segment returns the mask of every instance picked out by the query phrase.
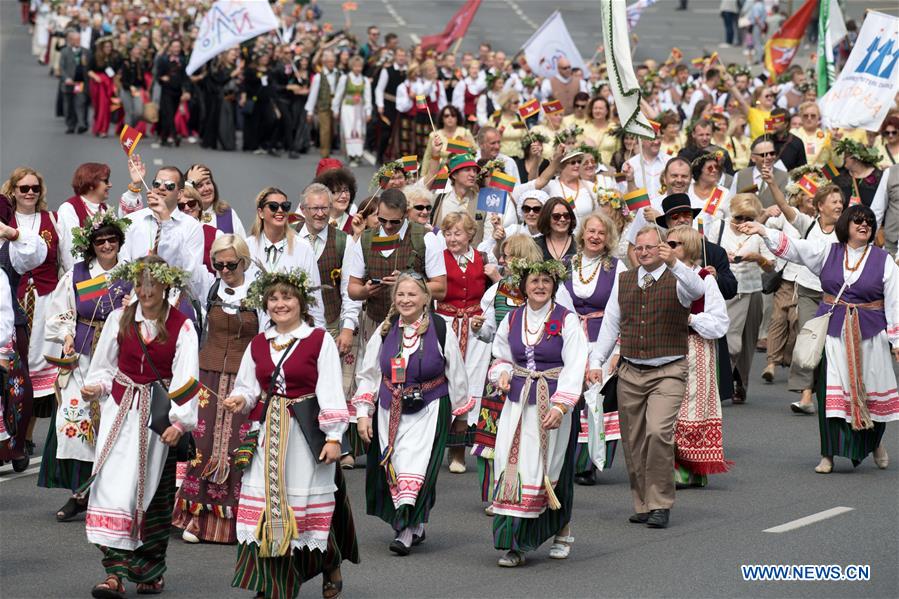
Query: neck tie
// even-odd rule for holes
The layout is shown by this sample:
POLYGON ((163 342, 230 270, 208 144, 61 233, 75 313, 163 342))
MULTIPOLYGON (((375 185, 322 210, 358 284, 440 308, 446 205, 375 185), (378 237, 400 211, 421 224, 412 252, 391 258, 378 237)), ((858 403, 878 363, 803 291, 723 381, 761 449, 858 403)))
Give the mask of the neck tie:
POLYGON ((151 251, 152 254, 158 255, 158 248, 160 241, 162 229, 162 222, 158 219, 154 217, 154 221, 157 227, 156 231, 153 245, 151 251))
POLYGON ((318 237, 316 234, 312 233, 308 233, 307 237, 309 242, 312 247, 313 251, 317 253, 316 240, 317 242, 318 237))
POLYGON ((655 281, 654 277, 648 273, 643 276, 643 282, 642 289, 647 290, 655 281))
POLYGON ((266 260, 270 265, 274 265, 278 260, 283 249, 273 244, 268 246, 265 250, 266 256, 266 260))

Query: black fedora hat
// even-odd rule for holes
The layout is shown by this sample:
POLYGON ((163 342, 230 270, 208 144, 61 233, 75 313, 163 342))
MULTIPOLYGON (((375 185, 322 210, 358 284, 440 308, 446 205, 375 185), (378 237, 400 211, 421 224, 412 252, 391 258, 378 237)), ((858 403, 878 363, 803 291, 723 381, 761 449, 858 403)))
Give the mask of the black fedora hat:
POLYGON ((694 218, 701 212, 701 209, 693 208, 691 202, 690 197, 684 193, 675 193, 665 197, 662 202, 662 208, 663 214, 656 218, 656 224, 662 227, 667 227, 667 215, 686 210, 691 210, 694 218))

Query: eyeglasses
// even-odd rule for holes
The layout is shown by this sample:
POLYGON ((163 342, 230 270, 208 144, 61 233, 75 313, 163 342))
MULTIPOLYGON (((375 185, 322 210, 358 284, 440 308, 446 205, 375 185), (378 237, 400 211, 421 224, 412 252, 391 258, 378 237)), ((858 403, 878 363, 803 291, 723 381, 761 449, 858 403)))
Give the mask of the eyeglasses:
POLYGON ((755 217, 747 215, 735 215, 731 217, 734 222, 741 223, 750 222, 755 220, 755 217))
POLYGON ((635 253, 649 253, 658 250, 658 245, 648 245, 646 246, 635 246, 634 249, 635 253))
POLYGON ((433 209, 431 205, 414 205, 413 207, 416 211, 425 212, 429 212, 433 209))
POLYGON ((526 206, 522 206, 521 210, 523 214, 531 213, 535 213, 535 214, 540 212, 542 208, 541 206, 530 206, 524 205, 526 206))
POLYGON ((560 71, 569 70, 573 67, 569 66, 560 66, 556 68, 560 71))
POLYGON ((777 156, 775 155, 777 155, 775 151, 769 151, 771 152, 766 152, 760 153, 758 152, 754 152, 753 155, 762 158, 772 158, 777 156))
POLYGON ((801 117, 804 118, 818 118, 818 117, 817 113, 808 113, 806 114, 802 114, 801 117))
POLYGON ((773 98, 774 96, 773 94, 767 93, 769 94, 764 94, 760 97, 765 98, 773 98))
POLYGON ((92 245, 96 248, 98 248, 108 244, 111 245, 116 245, 119 243, 119 239, 113 235, 109 237, 97 238, 92 240, 92 245))
MULTIPOLYGON (((177 187, 177 183, 171 181, 167 181, 156 179, 154 179, 151 184, 153 189, 157 189, 162 188, 169 192, 174 191, 177 187)), ((108 179, 104 181, 108 184, 108 179)))
POLYGON ((190 209, 196 209, 199 205, 199 200, 192 199, 182 203, 177 203, 178 209, 184 211, 189 208, 190 209))
POLYGON ((720 170, 719 164, 715 163, 710 163, 705 166, 705 170, 711 172, 716 172, 720 170))
POLYGON ((276 213, 280 210, 286 213, 290 211, 291 207, 291 202, 280 202, 282 203, 274 202, 267 202, 262 205, 268 208, 272 213, 276 213))
POLYGON ((587 105, 586 103, 583 104, 577 103, 573 105, 575 109, 584 109, 588 106, 587 105))
POLYGON ((551 216, 553 220, 557 222, 562 221, 569 221, 571 218, 569 214, 567 213, 553 213, 551 216))
POLYGON ((334 191, 334 195, 339 196, 344 194, 348 195, 350 194, 350 190, 346 187, 342 187, 334 191))
POLYGON ((378 216, 378 222, 382 225, 386 225, 388 224, 394 226, 399 226, 403 223, 403 219, 388 219, 378 216))
POLYGON ((668 243, 667 244, 670 248, 675 249, 680 246, 684 244, 682 242, 670 240, 666 242, 668 243))
POLYGON ((888 137, 896 136, 899 132, 899 131, 895 130, 884 130, 882 134, 883 136, 888 137))
POLYGON ((866 224, 870 227, 874 227, 874 222, 872 218, 866 215, 862 214, 855 214, 851 219, 851 223, 858 225, 866 224))
POLYGON ((29 193, 29 191, 34 192, 32 193, 38 194, 42 191, 42 187, 39 183, 34 185, 19 185, 18 188, 19 192, 23 194, 29 193))
POLYGON ((225 270, 231 271, 235 271, 240 265, 240 260, 235 262, 213 262, 213 267, 215 271, 221 272, 225 270))
POLYGON ((308 211, 312 213, 326 213, 331 209, 327 206, 303 206, 302 209, 304 211, 308 211))

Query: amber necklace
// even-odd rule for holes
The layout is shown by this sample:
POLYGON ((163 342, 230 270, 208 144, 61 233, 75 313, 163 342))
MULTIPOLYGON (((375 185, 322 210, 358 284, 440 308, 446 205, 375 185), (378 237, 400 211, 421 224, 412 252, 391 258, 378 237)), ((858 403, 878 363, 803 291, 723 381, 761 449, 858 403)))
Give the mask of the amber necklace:
POLYGON ((586 279, 584 278, 583 273, 583 265, 584 259, 582 254, 578 254, 578 278, 582 284, 586 285, 593 281, 596 277, 599 271, 602 266, 602 261, 601 259, 597 261, 597 264, 591 275, 586 279))
POLYGON ((857 271, 868 252, 871 246, 870 245, 866 245, 865 249, 861 256, 854 266, 850 267, 848 260, 848 245, 844 253, 844 268, 850 272, 854 272, 857 271))
POLYGON ((535 335, 537 336, 537 341, 538 343, 541 331, 541 327, 545 327, 546 322, 548 322, 554 307, 554 301, 551 300, 550 304, 550 308, 547 313, 547 315, 543 322, 538 326, 536 331, 531 331, 528 326, 528 316, 527 316, 529 309, 527 305, 525 305, 524 316, 525 340, 525 345, 532 346, 536 344, 530 343, 530 338, 535 335))
POLYGON ((280 352, 290 347, 293 342, 292 338, 286 342, 282 344, 278 344, 273 337, 270 341, 271 346, 275 351, 280 352))

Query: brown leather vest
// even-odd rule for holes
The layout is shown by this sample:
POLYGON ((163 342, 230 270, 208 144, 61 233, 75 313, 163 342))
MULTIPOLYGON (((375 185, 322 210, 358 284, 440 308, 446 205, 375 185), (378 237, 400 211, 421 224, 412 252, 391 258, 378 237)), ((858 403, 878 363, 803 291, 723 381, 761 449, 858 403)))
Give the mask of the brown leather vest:
POLYGON ((566 116, 573 113, 573 105, 574 97, 580 90, 579 80, 573 77, 569 81, 568 83, 564 83, 556 77, 552 77, 550 81, 553 98, 559 100, 562 104, 566 116))
POLYGON ((208 331, 206 341, 199 353, 199 367, 203 370, 233 374, 238 372, 241 360, 247 347, 258 332, 259 326, 256 311, 239 311, 233 315, 225 313, 221 306, 213 305, 207 316, 208 322, 208 331))

